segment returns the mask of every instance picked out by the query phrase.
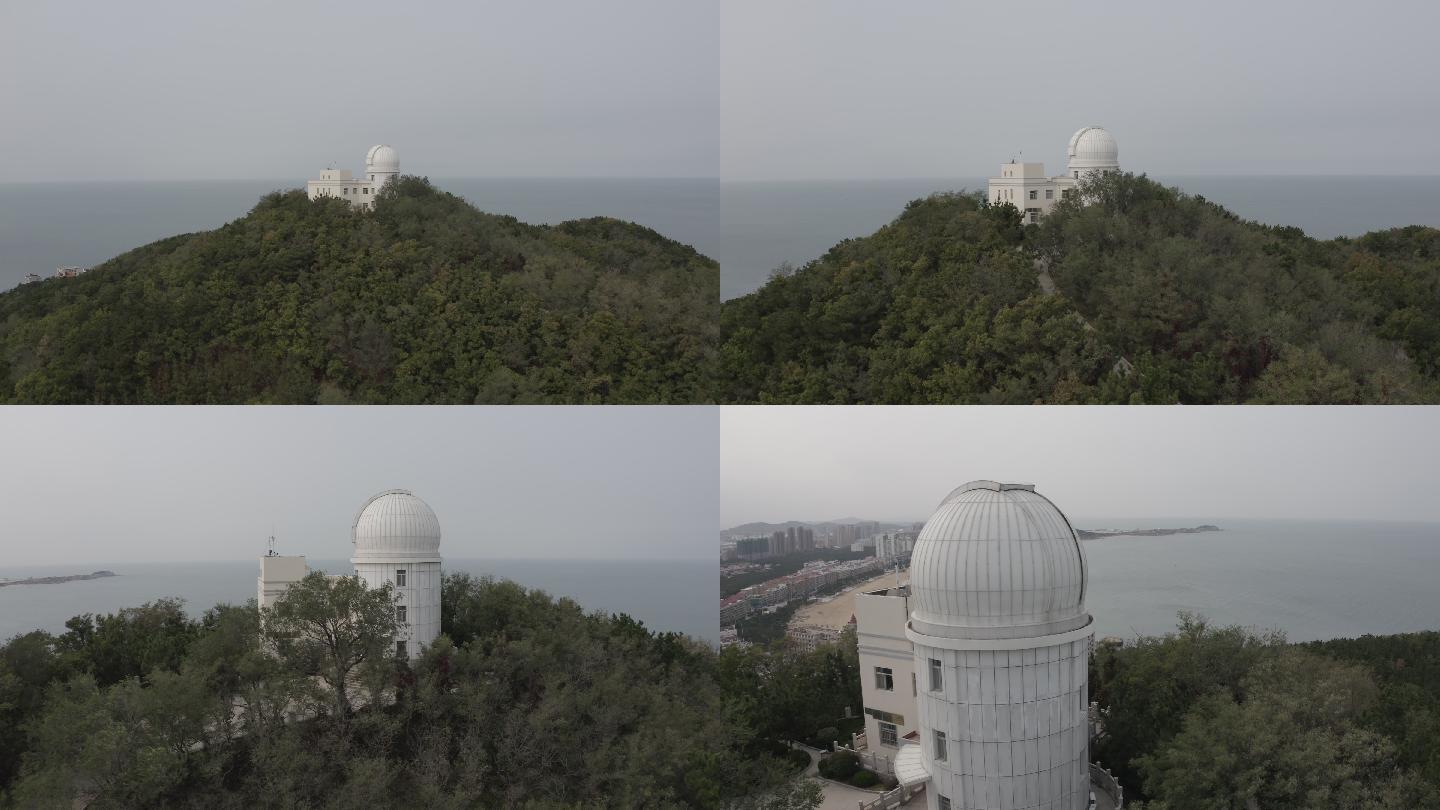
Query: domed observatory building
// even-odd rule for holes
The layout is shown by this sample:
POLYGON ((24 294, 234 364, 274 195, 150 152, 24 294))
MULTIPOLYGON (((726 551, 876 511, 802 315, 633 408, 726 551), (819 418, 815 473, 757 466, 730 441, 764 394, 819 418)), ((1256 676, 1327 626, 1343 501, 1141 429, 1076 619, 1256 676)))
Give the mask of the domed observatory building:
POLYGON ((387 183, 400 175, 398 154, 392 146, 380 144, 372 147, 367 151, 365 172, 362 177, 357 178, 348 170, 329 168, 322 171, 320 179, 312 179, 307 182, 307 197, 312 200, 322 197, 336 197, 347 200, 356 208, 373 209, 376 197, 387 183))
POLYGON ((1087 810, 1090 792, 1087 713, 1088 659, 1093 638, 1092 621, 1084 606, 1088 570, 1081 543, 1064 514, 1031 485, 973 481, 951 492, 927 521, 913 550, 906 636, 913 643, 919 745, 903 745, 895 757, 895 774, 904 786, 924 783, 930 810, 998 810, 1002 809, 1087 810))
POLYGON ((406 490, 397 489, 383 492, 370 498, 357 514, 352 525, 353 563, 356 575, 373 589, 391 583, 397 596, 396 611, 401 626, 396 639, 396 656, 414 658, 439 635, 440 627, 441 559, 439 552, 441 529, 435 514, 423 500, 406 490))
POLYGON ((1011 203, 1022 212, 1024 222, 1033 224, 1050 211, 1058 200, 1072 193, 1087 173, 1119 170, 1118 146, 1112 135, 1102 127, 1082 127, 1072 136, 1067 147, 1067 171, 1065 175, 1047 176, 1042 162, 1028 163, 1012 161, 1001 166, 999 176, 989 179, 988 198, 992 204, 1011 203))

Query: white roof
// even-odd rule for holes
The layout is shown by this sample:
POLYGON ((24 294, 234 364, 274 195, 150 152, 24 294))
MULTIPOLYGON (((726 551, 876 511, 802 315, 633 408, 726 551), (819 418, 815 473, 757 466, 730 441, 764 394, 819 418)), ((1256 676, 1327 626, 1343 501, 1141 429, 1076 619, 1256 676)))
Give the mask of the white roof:
POLYGON ((1070 170, 1101 169, 1118 169, 1118 146, 1112 135, 1102 127, 1082 127, 1070 139, 1068 147, 1068 162, 1070 170))
POLYGON ((379 493, 368 500, 359 511, 352 525, 352 542, 355 546, 356 557, 437 557, 441 536, 440 526, 434 512, 424 501, 408 490, 396 489, 379 493))
POLYGON ((950 493, 924 525, 914 549, 911 566, 911 622, 915 632, 943 637, 982 639, 1030 637, 1065 632, 1087 624, 1084 603, 1087 569, 1083 548, 1064 514, 1030 484, 1008 484, 984 480, 967 483, 950 493))
POLYGON ((399 171, 399 165, 398 154, 394 148, 388 145, 381 144, 371 147, 366 156, 366 163, 367 169, 377 171, 399 171))
POLYGON ((922 748, 919 744, 909 743, 901 746, 894 759, 894 774, 900 786, 909 787, 921 784, 929 780, 930 774, 926 766, 922 748))

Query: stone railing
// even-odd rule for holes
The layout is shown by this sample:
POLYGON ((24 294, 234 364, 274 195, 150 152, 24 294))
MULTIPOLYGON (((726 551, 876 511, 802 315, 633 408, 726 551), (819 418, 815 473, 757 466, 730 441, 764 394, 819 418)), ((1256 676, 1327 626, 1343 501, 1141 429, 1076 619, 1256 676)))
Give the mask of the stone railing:
POLYGON ((833 747, 834 752, 845 751, 855 754, 862 766, 879 774, 890 775, 894 774, 893 756, 874 751, 858 750, 836 742, 833 747))
POLYGON ((1100 789, 1110 797, 1116 810, 1123 808, 1123 789, 1112 774, 1097 763, 1090 763, 1090 775, 1092 785, 1100 789))
POLYGON ((923 784, 909 787, 898 787, 891 790, 870 801, 858 801, 858 810, 895 810, 903 806, 913 798, 924 790, 923 784))

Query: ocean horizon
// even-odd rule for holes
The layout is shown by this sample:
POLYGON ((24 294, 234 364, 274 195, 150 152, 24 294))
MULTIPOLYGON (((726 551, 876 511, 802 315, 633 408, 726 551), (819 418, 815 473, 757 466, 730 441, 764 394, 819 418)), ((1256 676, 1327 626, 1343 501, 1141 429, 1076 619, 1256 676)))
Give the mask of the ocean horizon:
MULTIPOLYGON (((543 590, 554 598, 569 597, 590 612, 626 613, 652 630, 679 632, 712 643, 718 643, 718 596, 717 563, 711 560, 446 559, 443 564, 444 573, 464 573, 512 580, 528 588, 543 590)), ((0 577, 13 579, 91 573, 98 570, 113 570, 117 577, 53 584, 0 587, 0 642, 33 630, 64 633, 66 620, 85 613, 111 613, 166 597, 183 598, 187 612, 196 617, 217 603, 242 604, 256 596, 259 558, 248 560, 160 563, 94 562, 0 567, 0 577)), ((347 559, 310 558, 310 569, 346 574, 354 569, 347 559)))

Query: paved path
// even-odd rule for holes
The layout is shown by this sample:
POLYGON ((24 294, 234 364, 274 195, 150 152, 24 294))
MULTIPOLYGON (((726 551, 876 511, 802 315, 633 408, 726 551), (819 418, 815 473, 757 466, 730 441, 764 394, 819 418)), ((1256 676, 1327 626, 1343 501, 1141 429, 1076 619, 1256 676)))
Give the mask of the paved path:
MULTIPOLYGON (((818 778, 818 753, 809 749, 801 749, 810 752, 811 763, 804 772, 804 776, 815 777, 822 790, 822 802, 819 806, 819 810, 856 810, 862 802, 872 801, 880 796, 882 792, 865 790, 818 778)), ((905 808, 922 808, 926 806, 923 791, 905 804, 905 808)))

